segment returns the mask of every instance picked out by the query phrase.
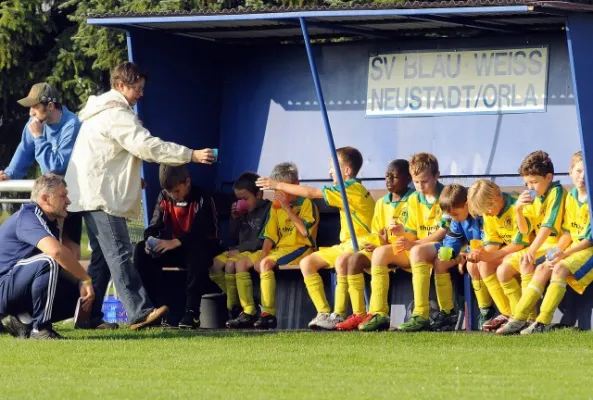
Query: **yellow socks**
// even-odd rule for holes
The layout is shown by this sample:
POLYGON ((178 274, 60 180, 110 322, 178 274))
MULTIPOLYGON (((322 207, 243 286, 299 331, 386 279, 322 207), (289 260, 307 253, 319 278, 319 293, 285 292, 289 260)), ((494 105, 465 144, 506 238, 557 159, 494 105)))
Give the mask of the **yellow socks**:
POLYGON ((352 306, 353 313, 362 316, 366 316, 366 308, 364 295, 365 283, 364 277, 362 273, 354 275, 347 275, 348 291, 352 306))
MULTIPOLYGON (((532 279, 534 274, 530 273, 531 274, 522 274, 521 276, 521 280, 522 294, 524 294, 532 279)), ((535 303, 534 303, 531 309, 527 310, 529 315, 527 319, 530 320, 534 320, 537 316, 535 312, 535 306, 537 302, 535 303)), ((542 292, 543 294, 543 290, 542 288, 542 292)))
POLYGON ((509 301, 502 288, 495 273, 491 275, 483 278, 483 281, 486 286, 491 297, 494 302, 500 313, 506 316, 511 316, 511 309, 509 301))
POLYGON ((222 271, 218 271, 209 274, 210 279, 226 294, 227 291, 226 286, 225 279, 225 275, 224 271, 220 270, 222 271))
POLYGON ((511 280, 507 282, 501 282, 501 285, 505 294, 509 301, 511 311, 511 315, 513 315, 519 301, 521 297, 521 287, 515 278, 511 278, 511 280))
POLYGON ((371 285, 371 293, 369 313, 373 314, 379 314, 383 316, 388 316, 389 312, 388 294, 389 290, 389 270, 387 266, 372 266, 371 271, 372 276, 371 285))
POLYGON ((251 279, 249 272, 236 272, 236 283, 241 306, 246 314, 252 315, 256 315, 256 310, 254 301, 253 296, 253 287, 251 279))
POLYGON ((534 309, 538 301, 541 297, 544 291, 544 287, 535 282, 531 282, 528 286, 523 289, 521 298, 513 315, 513 318, 522 321, 526 321, 529 319, 529 315, 534 309))
POLYGON ((231 309, 240 305, 239 295, 237 289, 236 277, 235 274, 225 274, 224 278, 226 286, 227 304, 227 309, 231 309))
POLYGON ((348 303, 349 298, 348 291, 348 277, 345 275, 341 276, 337 276, 337 284, 335 290, 335 297, 334 312, 345 318, 347 313, 348 303))
POLYGON ((567 283, 565 279, 556 278, 550 283, 540 308, 540 313, 536 321, 546 325, 550 325, 555 311, 560 303, 566 292, 566 285, 567 283))
MULTIPOLYGON (((476 298, 479 309, 491 308, 493 300, 491 296, 485 283, 481 279, 477 280, 471 279, 472 285, 476 298)), ((502 288, 501 293, 502 295, 502 288)))
POLYGON ((428 320, 430 307, 429 304, 430 276, 433 265, 431 263, 421 262, 411 266, 413 277, 412 276, 415 309, 414 310, 413 315, 419 316, 428 320))
POLYGON ((275 276, 273 271, 269 271, 267 272, 262 272, 260 275, 260 288, 261 294, 262 312, 264 312, 272 315, 276 315, 275 304, 276 283, 275 276))
POLYGON ((316 273, 304 278, 305 284, 310 297, 318 313, 329 313, 331 310, 328 302, 325 295, 323 282, 320 275, 316 273))
POLYGON ((454 307, 453 301, 452 284, 450 273, 447 272, 443 274, 435 274, 435 281, 437 298, 440 309, 445 312, 449 314, 454 307))

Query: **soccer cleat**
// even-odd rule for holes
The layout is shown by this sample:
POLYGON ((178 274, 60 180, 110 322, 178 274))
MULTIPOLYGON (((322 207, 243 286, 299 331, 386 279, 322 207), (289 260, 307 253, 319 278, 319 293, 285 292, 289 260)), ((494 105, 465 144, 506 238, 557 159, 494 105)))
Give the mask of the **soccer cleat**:
POLYGON ((318 324, 327 319, 330 317, 330 313, 319 313, 309 322, 308 327, 311 329, 318 330, 316 329, 321 329, 318 324))
POLYGON ((200 327, 200 322, 199 318, 196 318, 196 313, 192 310, 186 310, 178 325, 179 329, 196 329, 200 327))
POLYGON ((413 315, 409 320, 399 325, 398 328, 399 331, 410 332, 415 332, 426 331, 430 330, 430 323, 429 319, 424 318, 420 316, 413 315))
POLYGON ((433 331, 454 331, 457 323, 456 315, 452 313, 447 313, 443 310, 439 310, 438 314, 434 318, 431 323, 430 326, 433 331))
POLYGON ((365 320, 366 316, 361 316, 357 314, 353 314, 344 321, 337 324, 335 328, 338 330, 343 331, 349 331, 353 330, 358 329, 361 323, 365 320))
POLYGON ((501 314, 489 320, 484 323, 482 329, 483 331, 488 332, 495 331, 508 322, 509 318, 509 317, 506 316, 501 314))
POLYGON ((487 308, 482 308, 479 310, 478 321, 478 330, 482 330, 485 323, 490 320, 496 315, 496 311, 494 307, 489 307, 487 308))
POLYGON ((359 325, 359 330, 368 332, 373 331, 381 331, 389 329, 390 325, 390 321, 389 317, 378 314, 367 314, 367 318, 359 325))
POLYGON ((24 339, 29 338, 31 331, 31 326, 22 322, 15 316, 8 315, 1 319, 1 324, 3 325, 7 332, 11 334, 14 338, 24 339))
POLYGON ((523 321, 510 318, 507 323, 503 326, 496 330, 496 335, 513 335, 518 334, 528 325, 527 321, 523 321))
POLYGON ((138 330, 152 325, 159 324, 163 318, 168 312, 168 306, 162 306, 154 309, 140 321, 130 325, 130 329, 134 330, 138 330))
POLYGON ((51 325, 48 326, 39 330, 32 330, 30 336, 31 339, 46 340, 61 340, 65 339, 64 337, 55 331, 53 329, 51 325))
POLYGON ((236 318, 228 321, 226 323, 227 328, 232 329, 240 329, 253 328, 254 324, 257 319, 255 315, 245 314, 247 313, 243 312, 236 318))
POLYGON ((521 335, 527 335, 535 333, 545 333, 550 331, 550 326, 536 321, 531 324, 520 332, 521 335))
POLYGON ((338 323, 344 322, 344 320, 340 315, 335 313, 331 313, 325 318, 318 318, 316 325, 317 330, 318 329, 325 330, 335 330, 338 323))
POLYGON ((241 314, 242 310, 243 309, 239 306, 234 306, 232 309, 228 310, 229 318, 229 320, 235 319, 241 314))
POLYGON ((277 327, 277 319, 274 315, 267 313, 263 312, 253 325, 254 328, 259 329, 276 329, 277 327))

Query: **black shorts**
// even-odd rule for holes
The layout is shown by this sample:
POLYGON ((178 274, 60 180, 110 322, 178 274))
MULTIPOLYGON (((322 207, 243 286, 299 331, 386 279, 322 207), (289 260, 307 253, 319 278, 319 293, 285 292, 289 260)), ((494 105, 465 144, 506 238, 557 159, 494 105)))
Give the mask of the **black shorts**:
POLYGON ((65 218, 63 228, 63 237, 66 237, 80 246, 81 241, 82 227, 82 213, 78 212, 68 212, 68 216, 65 218))

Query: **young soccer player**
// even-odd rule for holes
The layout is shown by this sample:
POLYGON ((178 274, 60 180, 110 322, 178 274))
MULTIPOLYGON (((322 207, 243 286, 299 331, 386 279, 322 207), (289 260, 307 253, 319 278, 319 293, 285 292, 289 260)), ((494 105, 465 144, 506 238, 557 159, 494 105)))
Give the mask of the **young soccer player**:
POLYGON ((423 317, 426 313, 426 329, 428 329, 428 301, 424 303, 422 299, 428 299, 428 291, 430 283, 430 272, 432 267, 426 255, 418 250, 421 244, 440 241, 444 238, 446 231, 442 226, 442 212, 438 202, 443 186, 439 181, 439 168, 437 159, 434 155, 426 153, 417 153, 410 160, 410 174, 416 190, 408 199, 406 219, 404 225, 397 223, 390 226, 390 232, 398 237, 393 245, 380 246, 373 251, 371 273, 372 277, 371 284, 372 291, 369 312, 373 315, 368 321, 359 326, 359 330, 367 331, 388 329, 390 324, 388 299, 389 283, 389 265, 394 265, 407 270, 412 269, 414 286, 418 289, 414 296, 415 306, 414 314, 408 323, 399 327, 405 330, 419 330, 424 329, 423 317))
POLYGON ((467 268, 472 278, 472 283, 480 311, 478 318, 478 325, 481 330, 491 331, 496 329, 508 321, 511 314, 509 300, 505 295, 497 277, 496 272, 505 257, 524 248, 529 245, 528 235, 523 235, 518 229, 515 216, 515 204, 517 200, 516 196, 501 191, 500 187, 492 181, 481 179, 473 183, 468 191, 468 204, 470 213, 475 216, 483 216, 484 222, 484 245, 483 249, 472 251, 467 258, 478 262, 477 271, 467 268), (501 314, 495 317, 495 311, 491 306, 493 301, 501 314))
POLYGON ((533 276, 535 261, 546 254, 547 249, 557 247, 561 229, 566 191, 559 182, 553 182, 554 166, 547 153, 539 150, 528 155, 522 163, 519 171, 529 190, 525 190, 519 197, 515 205, 517 225, 521 233, 526 235, 533 231, 537 234, 529 247, 513 254, 509 258, 504 260, 497 272, 498 279, 510 303, 511 313, 514 313, 521 297, 522 289, 527 287, 533 276), (519 273, 521 277, 521 286, 515 278, 519 273))
MULTIPOLYGON (((337 168, 332 165, 329 172, 335 185, 319 188, 282 183, 270 178, 261 178, 258 182, 258 186, 269 189, 279 190, 299 196, 310 198, 323 198, 327 204, 340 209, 340 244, 328 248, 324 248, 306 257, 300 262, 300 266, 308 292, 319 314, 309 324, 309 328, 316 329, 334 330, 338 323, 343 322, 346 315, 349 287, 353 287, 354 293, 364 293, 364 277, 360 274, 348 277, 347 273, 348 259, 353 253, 353 247, 345 213, 343 207, 343 200, 338 184, 337 173, 341 174, 346 187, 346 193, 355 233, 358 243, 364 243, 365 238, 370 235, 374 206, 374 202, 369 192, 356 177, 362 166, 363 160, 362 154, 356 149, 351 147, 337 148, 338 164, 337 168), (337 278, 335 297, 334 312, 330 314, 331 310, 324 291, 323 283, 318 270, 335 266, 337 278)), ((358 304, 364 304, 364 297, 351 299, 355 309, 361 308, 358 304)))
MULTIPOLYGON (((353 280, 360 279, 356 276, 362 275, 364 270, 370 271, 372 253, 376 247, 389 244, 397 238, 389 233, 390 226, 397 224, 403 225, 407 212, 407 200, 414 190, 409 187, 411 180, 408 160, 398 159, 393 161, 388 165, 385 176, 385 182, 388 193, 376 202, 371 226, 372 234, 366 241, 359 252, 351 256, 348 261, 348 279, 353 280)), ((365 303, 358 301, 352 301, 353 314, 348 319, 336 325, 336 329, 345 331, 358 329, 360 324, 371 318, 373 314, 367 314, 365 303)), ((349 285, 349 294, 351 299, 364 299, 364 287, 357 288, 353 285, 349 285)))
POLYGON ((271 202, 263 199, 263 192, 254 184, 260 176, 252 172, 244 172, 234 183, 233 188, 237 202, 233 203, 231 211, 230 237, 234 239, 235 246, 230 247, 227 251, 215 257, 210 270, 210 279, 216 283, 227 295, 227 308, 229 312, 229 319, 236 319, 240 312, 240 303, 236 285, 235 270, 235 262, 262 248, 263 241, 260 237, 271 206, 271 202))
POLYGON ((194 329, 199 327, 200 304, 207 280, 207 271, 212 259, 220 250, 220 241, 218 237, 217 214, 213 199, 192 183, 186 166, 176 167, 161 165, 159 172, 159 178, 162 190, 157 199, 152 219, 144 234, 145 240, 138 243, 134 256, 134 263, 142 278, 146 289, 150 297, 156 304, 160 304, 160 281, 163 267, 174 265, 187 267, 186 299, 186 310, 179 324, 179 328, 194 329))
POLYGON ((585 175, 582 154, 579 150, 572 158, 570 175, 575 187, 567 195, 564 208, 565 212, 562 226, 563 234, 558 243, 557 248, 550 251, 551 257, 537 267, 535 274, 527 287, 523 292, 512 318, 504 327, 496 332, 504 335, 520 333, 525 334, 546 332, 550 326, 554 313, 565 294, 567 282, 577 292, 581 295, 593 280, 593 240, 591 236, 590 213, 585 182, 585 175), (527 321, 529 313, 533 309, 540 298, 547 283, 550 282, 542 303, 539 314, 535 322, 528 326, 527 321))
MULTIPOLYGON (((453 184, 444 187, 439 198, 440 209, 452 220, 442 243, 426 243, 418 246, 418 253, 423 254, 425 259, 434 266, 434 274, 437 298, 440 310, 437 316, 431 323, 430 328, 437 331, 453 330, 457 322, 453 312, 454 308, 452 282, 449 271, 451 267, 459 265, 462 249, 473 240, 482 241, 483 237, 483 221, 481 217, 474 217, 469 214, 467 202, 467 190, 463 185, 453 184)), ((428 291, 418 295, 427 295, 422 301, 428 303, 428 291)), ((473 263, 469 262, 468 270, 472 268, 473 263)), ((410 327, 407 331, 414 331, 410 327)), ((426 325, 422 324, 422 330, 426 325)))
MULTIPOLYGON (((274 329, 277 325, 275 302, 276 284, 274 270, 275 266, 299 262, 304 257, 313 252, 316 247, 316 240, 318 225, 318 211, 312 200, 285 193, 281 189, 276 191, 273 201, 278 205, 271 208, 261 236, 264 241, 262 249, 237 260, 235 264, 236 272, 236 280, 239 297, 243 311, 237 318, 227 322, 227 328, 244 328, 253 327, 261 329, 274 329), (253 295, 252 283, 249 271, 253 267, 260 275, 260 286, 262 309, 260 317, 256 320, 256 311, 253 295)), ((297 167, 292 163, 281 163, 274 167, 270 178, 279 184, 299 185, 297 167)))

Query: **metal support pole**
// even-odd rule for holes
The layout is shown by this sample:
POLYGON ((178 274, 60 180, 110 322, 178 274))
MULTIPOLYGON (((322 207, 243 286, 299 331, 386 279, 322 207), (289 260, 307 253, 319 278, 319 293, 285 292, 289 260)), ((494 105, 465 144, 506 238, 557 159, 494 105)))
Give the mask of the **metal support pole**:
POLYGON ((355 252, 359 251, 357 240, 354 229, 351 215, 346 193, 343 179, 339 170, 339 164, 332 132, 322 91, 309 37, 307 25, 305 18, 299 18, 307 54, 312 75, 318 99, 332 158, 339 186, 343 201, 343 209, 345 213, 352 242, 355 252))

